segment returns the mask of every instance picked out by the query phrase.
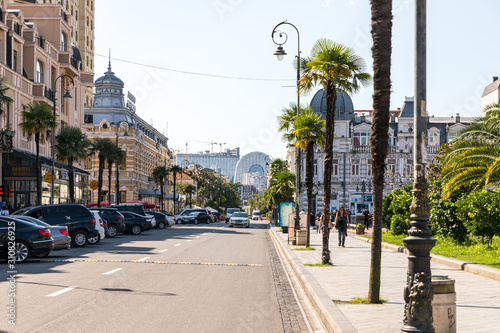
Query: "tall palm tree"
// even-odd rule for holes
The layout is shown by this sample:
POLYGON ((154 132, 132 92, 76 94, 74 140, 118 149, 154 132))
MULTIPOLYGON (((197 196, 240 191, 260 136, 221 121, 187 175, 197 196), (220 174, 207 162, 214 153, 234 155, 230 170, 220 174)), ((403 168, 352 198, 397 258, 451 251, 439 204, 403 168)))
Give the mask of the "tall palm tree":
POLYGON ((176 182, 177 174, 181 173, 183 172, 183 168, 179 166, 175 165, 173 165, 169 168, 169 172, 172 173, 173 177, 173 214, 177 213, 176 212, 176 182))
POLYGON ((302 74, 299 82, 301 91, 308 92, 318 85, 322 86, 326 93, 327 108, 326 113, 325 147, 324 160, 324 212, 325 219, 323 225, 323 239, 322 260, 323 264, 330 262, 329 239, 328 227, 330 222, 330 209, 329 205, 331 197, 331 179, 333 168, 333 152, 334 130, 335 115, 337 92, 346 93, 353 93, 358 91, 361 85, 365 86, 369 84, 371 80, 370 74, 365 73, 365 63, 363 59, 355 54, 353 49, 341 44, 332 41, 328 39, 321 39, 316 42, 312 49, 310 57, 302 60, 301 66, 302 74))
POLYGON ((300 114, 293 123, 293 129, 291 128, 283 134, 283 138, 294 145, 306 151, 306 172, 305 179, 306 187, 308 212, 307 216, 306 239, 306 247, 309 247, 310 241, 310 228, 311 218, 312 200, 314 165, 314 146, 323 144, 324 140, 324 133, 325 121, 320 119, 319 115, 313 112, 311 108, 307 108, 303 111, 300 114))
POLYGON ((193 195, 196 191, 196 187, 195 186, 190 184, 191 185, 187 185, 184 190, 185 194, 187 194, 189 197, 189 206, 191 209, 192 201, 192 193, 193 195))
POLYGON ((88 156, 88 150, 91 144, 84 133, 77 127, 62 127, 55 139, 56 141, 56 151, 58 160, 68 164, 69 184, 69 195, 70 203, 75 203, 74 178, 74 170, 73 163, 83 159, 88 156))
POLYGON ((102 198, 103 173, 105 163, 109 156, 113 154, 114 148, 116 146, 110 139, 104 138, 97 138, 92 144, 91 154, 98 154, 99 161, 98 182, 98 197, 97 204, 99 208, 102 198))
POLYGON ((117 190, 115 202, 118 204, 120 203, 120 195, 119 190, 120 186, 119 179, 119 168, 120 166, 125 164, 126 162, 126 152, 122 148, 117 145, 116 144, 115 160, 116 166, 117 164, 115 179, 116 185, 115 187, 117 190))
POLYGON ((371 128, 372 132, 370 138, 372 152, 373 184, 373 237, 371 247, 371 257, 368 302, 373 303, 380 303, 381 252, 382 230, 382 209, 385 166, 385 160, 387 156, 389 135, 388 135, 390 115, 391 71, 392 4, 392 0, 371 0, 373 48, 372 46, 374 73, 374 85, 372 123, 371 128))
POLYGON ((163 211, 165 211, 164 198, 164 182, 169 173, 167 167, 163 166, 158 166, 153 169, 153 170, 152 174, 154 181, 158 183, 160 187, 161 201, 161 206, 163 211))
POLYGON ((22 112, 23 121, 19 125, 21 129, 29 138, 34 134, 36 149, 36 172, 37 194, 37 205, 41 204, 42 193, 41 174, 41 167, 39 155, 40 145, 40 134, 47 133, 51 130, 54 130, 57 126, 56 118, 53 114, 50 106, 44 102, 34 102, 28 105, 29 109, 30 110, 22 112))
POLYGON ((451 193, 461 187, 472 184, 477 189, 500 185, 500 103, 487 106, 485 116, 477 119, 460 132, 460 136, 443 149, 441 160, 442 166, 440 178, 444 183, 443 194, 445 198, 449 197, 451 193))
MULTIPOLYGON (((7 93, 10 88, 7 81, 5 77, 0 76, 0 109, 3 113, 3 109, 4 105, 12 104, 13 103, 13 99, 11 97, 7 95, 7 93)), ((10 119, 7 119, 7 126, 5 127, 9 126, 9 123, 8 123, 10 119)))

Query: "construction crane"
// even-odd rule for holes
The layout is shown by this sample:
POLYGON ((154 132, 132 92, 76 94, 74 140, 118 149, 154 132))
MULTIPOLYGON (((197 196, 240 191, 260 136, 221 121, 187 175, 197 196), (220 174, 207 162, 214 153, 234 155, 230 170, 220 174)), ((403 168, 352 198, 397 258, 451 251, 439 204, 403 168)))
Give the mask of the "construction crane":
POLYGON ((208 144, 212 145, 211 146, 211 153, 213 153, 213 146, 216 145, 220 145, 220 152, 222 152, 222 146, 226 144, 227 143, 220 143, 212 141, 208 142, 206 141, 202 141, 194 140, 192 141, 208 144))

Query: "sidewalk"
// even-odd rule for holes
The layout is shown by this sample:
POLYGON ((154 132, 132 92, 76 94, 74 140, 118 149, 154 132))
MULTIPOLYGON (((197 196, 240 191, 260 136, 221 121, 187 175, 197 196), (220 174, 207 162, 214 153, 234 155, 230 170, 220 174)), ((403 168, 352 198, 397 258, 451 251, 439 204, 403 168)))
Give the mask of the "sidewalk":
MULTIPOLYGON (((302 266, 301 269, 305 270, 304 278, 314 285, 319 284, 320 292, 324 291, 330 300, 348 301, 358 297, 366 298, 368 293, 369 268, 370 264, 370 244, 362 240, 357 240, 351 232, 346 239, 345 248, 339 247, 337 231, 333 230, 330 235, 330 248, 333 267, 318 267, 302 266)), ((353 327, 355 331, 362 333, 376 333, 399 332, 402 326, 404 307, 403 291, 405 286, 408 261, 406 254, 383 248, 382 259, 381 297, 389 302, 381 305, 361 305, 337 304, 336 307, 353 327)), ((454 280, 457 298, 457 332, 496 332, 500 326, 500 281, 495 280, 457 269, 431 261, 432 275, 445 275, 454 280)), ((315 264, 321 262, 322 234, 311 229, 310 243, 315 251, 289 251, 297 264, 315 264)), ((281 246, 292 249, 297 246, 286 246, 287 235, 279 232, 273 227, 271 231, 281 240, 281 246)), ((339 317, 337 312, 334 318, 339 317)))

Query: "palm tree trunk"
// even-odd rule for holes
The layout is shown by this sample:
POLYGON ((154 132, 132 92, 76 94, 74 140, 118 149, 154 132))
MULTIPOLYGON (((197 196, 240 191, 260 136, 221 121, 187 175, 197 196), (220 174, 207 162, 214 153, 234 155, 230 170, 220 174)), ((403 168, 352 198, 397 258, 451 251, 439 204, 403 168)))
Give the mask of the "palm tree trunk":
POLYGON ((164 190, 163 177, 160 177, 159 182, 160 180, 160 189, 161 201, 160 205, 162 209, 162 211, 165 211, 164 198, 164 190))
POLYGON ((312 208, 312 199, 313 181, 314 165, 313 167, 314 155, 314 142, 310 141, 307 145, 306 150, 306 172, 305 179, 306 185, 307 203, 308 211, 307 215, 306 232, 306 247, 310 247, 310 224, 312 208))
POLYGON ((331 180, 333 168, 333 151, 334 131, 334 127, 336 100, 336 87, 334 86, 328 85, 326 91, 327 106, 326 117, 325 140, 324 163, 324 208, 323 212, 324 216, 324 221, 322 227, 323 231, 322 238, 323 242, 322 247, 322 263, 325 264, 331 262, 329 246, 329 235, 330 215, 331 185, 331 180))
POLYGON ((68 167, 69 187, 69 195, 70 203, 74 203, 75 202, 74 183, 74 173, 73 162, 73 158, 68 158, 68 167))
POLYGON ((111 203, 111 184, 112 172, 112 168, 113 162, 109 160, 108 160, 108 207, 111 203))
POLYGON ((99 163, 98 182, 98 193, 97 206, 100 207, 101 207, 100 203, 101 203, 102 192, 103 178, 103 172, 104 168, 105 158, 104 156, 99 156, 99 163))
POLYGON ((175 216, 176 212, 176 173, 173 173, 173 213, 175 216))
MULTIPOLYGON (((36 189, 37 193, 36 204, 41 206, 42 192, 41 170, 39 151, 40 147, 40 133, 35 133, 36 156, 36 182, 37 184, 36 189)), ((53 182, 55 178, 53 175, 53 182)))
POLYGON ((382 207, 384 183, 385 161, 387 154, 389 121, 390 117, 390 100, 391 84, 390 79, 391 57, 392 1, 388 0, 371 0, 372 18, 372 24, 374 76, 373 77, 374 85, 372 125, 371 124, 372 133, 370 139, 372 148, 373 184, 373 201, 374 205, 373 216, 373 239, 371 247, 371 256, 368 301, 372 303, 380 303, 381 252, 382 222, 382 207))

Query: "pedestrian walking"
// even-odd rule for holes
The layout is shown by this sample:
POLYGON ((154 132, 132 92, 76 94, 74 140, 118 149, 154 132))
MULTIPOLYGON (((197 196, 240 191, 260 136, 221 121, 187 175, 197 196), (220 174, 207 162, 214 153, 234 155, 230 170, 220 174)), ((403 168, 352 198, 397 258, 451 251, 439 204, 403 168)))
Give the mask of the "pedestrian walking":
POLYGON ((348 215, 348 221, 347 219, 348 227, 351 223, 351 213, 350 209, 346 209, 347 217, 348 215))
POLYGON ((364 223, 368 231, 369 227, 371 214, 370 213, 367 206, 365 206, 364 211, 363 210, 362 214, 364 217, 364 223))
POLYGON ((341 206, 337 212, 335 216, 335 227, 338 231, 339 246, 345 247, 345 238, 347 235, 347 225, 348 217, 346 212, 342 206, 341 206))
POLYGON ((0 211, 0 215, 8 215, 10 214, 8 209, 7 205, 4 204, 1 210, 0 211))

